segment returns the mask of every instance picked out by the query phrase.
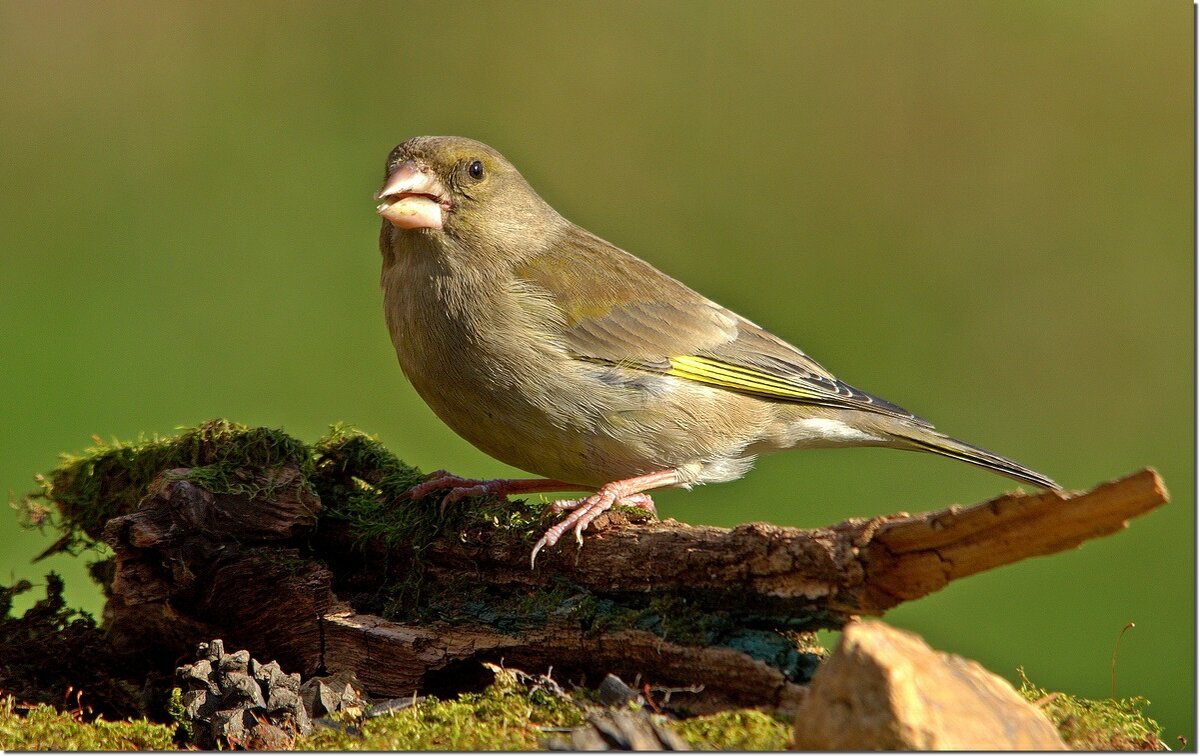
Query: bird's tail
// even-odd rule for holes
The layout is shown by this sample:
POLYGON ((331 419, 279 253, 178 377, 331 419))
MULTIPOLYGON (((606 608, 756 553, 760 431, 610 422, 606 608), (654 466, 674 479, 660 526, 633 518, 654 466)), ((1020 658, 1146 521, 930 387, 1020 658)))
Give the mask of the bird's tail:
POLYGON ((904 441, 910 443, 912 449, 926 451, 970 463, 987 469, 1015 480, 1033 485, 1045 489, 1061 490, 1060 486, 1050 478, 1023 466, 1012 460, 932 430, 920 429, 921 431, 903 435, 904 441))

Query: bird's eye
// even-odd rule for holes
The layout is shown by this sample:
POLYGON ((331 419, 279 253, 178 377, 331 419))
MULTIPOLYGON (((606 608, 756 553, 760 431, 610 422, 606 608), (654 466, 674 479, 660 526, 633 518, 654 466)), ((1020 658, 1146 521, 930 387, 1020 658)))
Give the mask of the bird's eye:
POLYGON ((473 160, 467 167, 468 175, 475 180, 479 180, 483 178, 485 172, 483 163, 479 160, 473 160))

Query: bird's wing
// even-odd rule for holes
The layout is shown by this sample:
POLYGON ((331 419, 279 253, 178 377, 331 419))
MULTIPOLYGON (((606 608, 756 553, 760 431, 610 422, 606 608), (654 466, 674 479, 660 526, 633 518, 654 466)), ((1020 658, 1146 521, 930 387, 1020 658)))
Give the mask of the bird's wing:
POLYGON ((802 351, 733 312, 709 300, 641 260, 580 229, 539 254, 523 261, 515 269, 518 278, 546 292, 562 315, 562 341, 579 358, 670 375, 721 388, 773 400, 870 411, 903 418, 919 425, 930 425, 904 409, 845 384, 802 351))

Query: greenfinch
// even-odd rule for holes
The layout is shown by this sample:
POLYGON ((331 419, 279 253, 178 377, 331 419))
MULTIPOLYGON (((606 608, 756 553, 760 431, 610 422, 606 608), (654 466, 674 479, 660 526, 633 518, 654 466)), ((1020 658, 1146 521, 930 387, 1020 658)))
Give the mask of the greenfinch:
POLYGON ((647 490, 729 481, 745 475, 758 454, 792 448, 875 446, 929 452, 967 462, 1037 487, 1058 488, 1052 480, 1009 459, 942 434, 923 418, 841 381, 798 348, 564 218, 544 201, 501 153, 481 143, 461 137, 414 137, 394 148, 387 159, 385 185, 377 192, 385 317, 401 367, 419 395, 447 425, 486 454, 543 478, 514 480, 469 480, 438 471, 409 492, 413 498, 444 490, 443 505, 467 496, 577 490, 595 493, 551 505, 565 515, 536 543, 530 560, 573 528, 577 540, 596 517, 616 504, 655 510, 647 490))

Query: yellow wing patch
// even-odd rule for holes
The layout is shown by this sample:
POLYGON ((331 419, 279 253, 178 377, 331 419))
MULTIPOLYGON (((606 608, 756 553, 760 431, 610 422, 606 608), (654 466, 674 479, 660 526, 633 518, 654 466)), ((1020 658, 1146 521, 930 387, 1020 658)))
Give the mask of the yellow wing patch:
POLYGON ((724 388, 769 397, 802 401, 827 401, 838 398, 817 389, 809 389, 765 372, 708 358, 689 355, 669 358, 670 368, 666 373, 670 375, 724 388))

